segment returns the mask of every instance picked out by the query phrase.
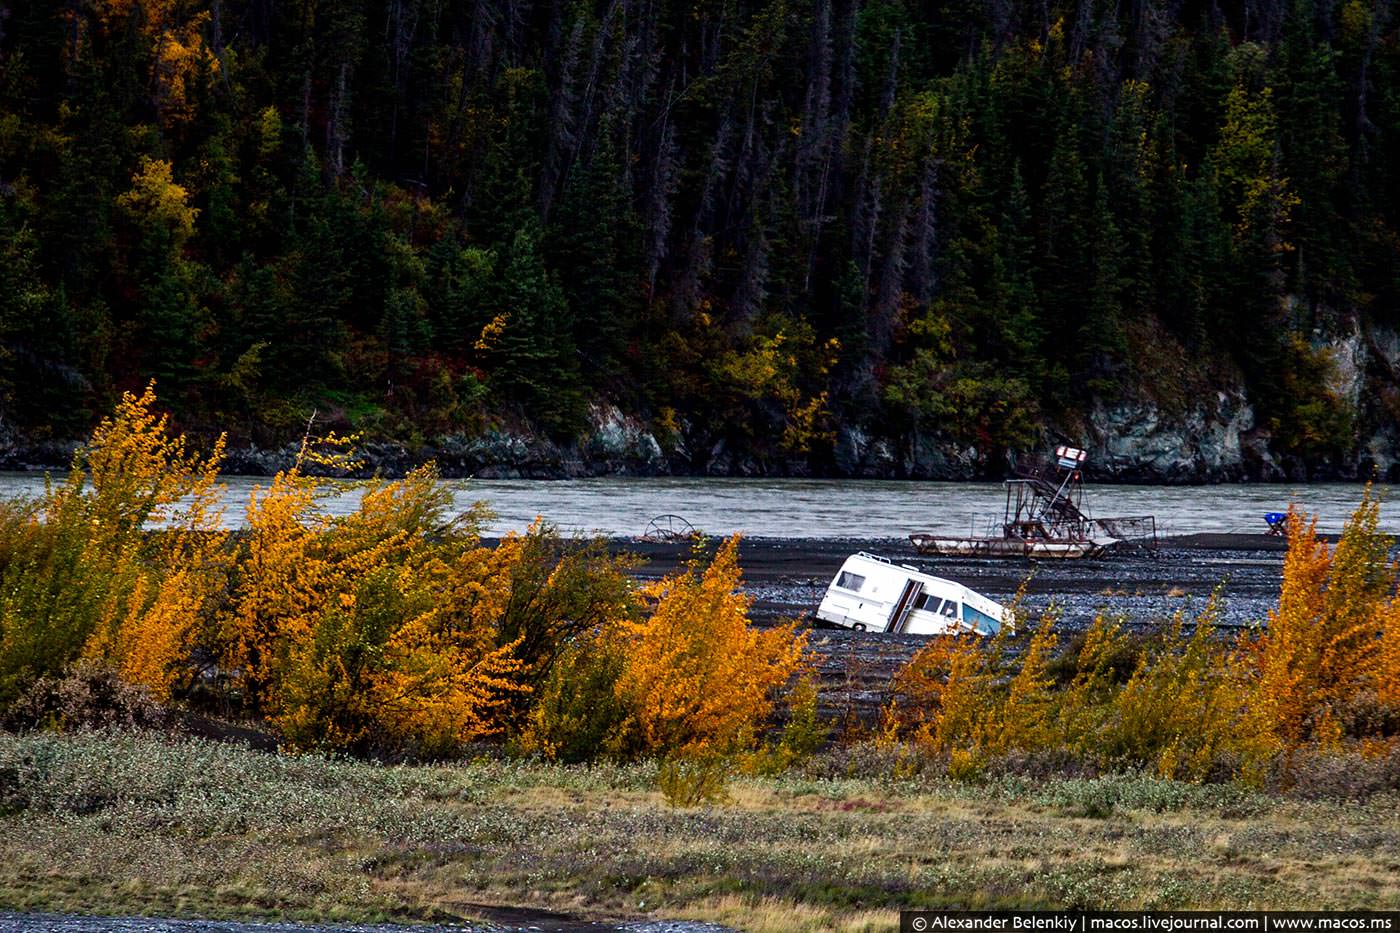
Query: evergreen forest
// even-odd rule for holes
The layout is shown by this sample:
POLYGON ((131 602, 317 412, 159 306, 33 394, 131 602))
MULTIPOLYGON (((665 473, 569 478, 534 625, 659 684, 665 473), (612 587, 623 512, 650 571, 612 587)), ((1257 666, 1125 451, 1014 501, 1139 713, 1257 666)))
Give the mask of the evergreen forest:
POLYGON ((122 392, 155 380, 180 429, 199 434, 230 427, 233 442, 269 446, 301 437, 310 413, 369 438, 417 444, 506 426, 565 441, 579 436, 600 402, 643 422, 665 448, 744 450, 762 462, 830 470, 836 434, 848 425, 891 439, 931 434, 985 451, 1030 450, 1072 432, 1091 408, 1145 399, 1167 412, 1185 410, 1228 385, 1245 393, 1274 449, 1306 458, 1344 457, 1400 411, 1395 370, 1357 406, 1336 390, 1335 340, 1386 341, 1400 318, 1400 11, 1385 0, 39 0, 0 1, 0 417, 6 430, 36 440, 82 437, 122 392))

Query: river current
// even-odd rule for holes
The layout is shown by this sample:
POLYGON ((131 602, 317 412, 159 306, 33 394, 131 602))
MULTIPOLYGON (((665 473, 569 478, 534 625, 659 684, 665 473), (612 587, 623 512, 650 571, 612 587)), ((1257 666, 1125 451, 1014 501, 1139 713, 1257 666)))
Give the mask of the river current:
MULTIPOLYGON (((709 535, 742 532, 751 536, 832 539, 898 538, 917 531, 959 535, 987 533, 1005 509, 1005 488, 1001 483, 717 478, 605 478, 570 480, 445 480, 460 508, 484 500, 495 515, 483 530, 492 535, 523 529, 538 515, 564 531, 638 537, 656 515, 675 514, 709 535)), ((1155 515, 1159 534, 1264 532, 1264 513, 1286 510, 1291 502, 1319 518, 1319 531, 1339 532, 1363 494, 1358 484, 1242 484, 1181 487, 1103 485, 1086 488, 1082 505, 1094 517, 1155 515)), ((250 493, 268 478, 225 477, 226 525, 240 527, 250 493)), ((0 498, 42 494, 43 474, 0 472, 0 498)), ((1400 506, 1390 488, 1382 486, 1382 528, 1400 533, 1400 506)), ((339 514, 354 508, 360 494, 353 490, 324 500, 327 511, 339 514)))

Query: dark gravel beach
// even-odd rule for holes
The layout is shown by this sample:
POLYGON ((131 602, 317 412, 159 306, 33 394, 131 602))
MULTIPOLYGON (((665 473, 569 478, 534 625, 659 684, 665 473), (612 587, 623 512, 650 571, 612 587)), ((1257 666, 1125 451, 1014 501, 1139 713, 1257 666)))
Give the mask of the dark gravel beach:
MULTIPOLYGON (((1025 582, 1027 607, 1034 616, 1052 604, 1059 609, 1061 631, 1071 632, 1085 628, 1100 611, 1115 614, 1132 628, 1154 628, 1180 610, 1191 615, 1204 608, 1212 593, 1220 590, 1221 627, 1237 628, 1263 622, 1279 596, 1285 541, 1263 535, 1203 534, 1163 540, 1156 549, 1130 549, 1089 560, 1031 562, 1023 559, 932 558, 919 555, 906 539, 801 539, 749 538, 742 541, 740 557, 747 592, 754 598, 752 616, 759 625, 798 617, 812 623, 810 642, 818 658, 826 715, 873 723, 895 671, 925 643, 928 637, 855 632, 813 621, 813 617, 827 586, 847 556, 862 550, 957 581, 999 601, 1008 602, 1025 582)), ((691 554, 692 544, 615 539, 613 550, 633 553, 647 560, 636 572, 645 579, 674 572, 691 554)))
MULTIPOLYGON (((1053 603, 1061 609, 1063 626, 1070 629, 1086 626, 1100 610, 1126 616, 1131 624, 1148 625, 1183 608, 1198 607, 1219 587, 1223 598, 1223 626, 1244 626, 1262 620, 1278 598, 1284 547, 1284 540, 1260 535, 1197 535, 1164 541, 1156 550, 1136 549, 1113 552, 1100 559, 1034 562, 1020 559, 932 558, 917 554, 906 539, 798 539, 752 538, 742 541, 740 559, 747 591, 755 598, 753 615, 762 624, 814 613, 827 586, 848 555, 863 550, 960 582, 999 601, 1008 601, 1028 579, 1026 605, 1035 612, 1053 603)), ((633 553, 647 560, 637 573, 649 579, 673 572, 691 555, 691 544, 616 539, 613 549, 633 553)))

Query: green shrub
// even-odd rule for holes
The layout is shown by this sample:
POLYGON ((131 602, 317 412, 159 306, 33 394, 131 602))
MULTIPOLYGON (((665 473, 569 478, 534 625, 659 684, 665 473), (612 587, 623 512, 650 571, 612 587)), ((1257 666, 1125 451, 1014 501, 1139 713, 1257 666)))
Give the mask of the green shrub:
POLYGON ((520 738, 520 746, 525 751, 542 753, 550 759, 570 763, 588 761, 604 756, 625 756, 635 743, 628 742, 630 710, 615 690, 624 661, 615 641, 594 631, 579 638, 559 655, 537 694, 525 729, 520 738))
POLYGON ((831 734, 831 725, 818 717, 818 690, 815 678, 809 675, 798 680, 787 696, 788 718, 775 740, 758 749, 746 759, 744 768, 748 773, 771 775, 779 774, 808 759, 826 744, 831 734))
POLYGON ((721 803, 728 799, 727 783, 734 766, 728 757, 718 755, 698 755, 694 756, 674 756, 665 760, 659 765, 656 778, 657 786, 669 804, 674 807, 694 807, 709 803, 721 803))

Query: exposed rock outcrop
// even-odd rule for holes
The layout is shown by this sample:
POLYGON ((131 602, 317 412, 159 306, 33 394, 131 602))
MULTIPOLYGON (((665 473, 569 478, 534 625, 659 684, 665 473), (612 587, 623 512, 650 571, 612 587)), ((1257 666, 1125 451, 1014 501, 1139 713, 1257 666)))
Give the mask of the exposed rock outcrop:
POLYGON ((1221 391, 1177 415, 1166 414, 1153 402, 1122 403, 1114 406, 1096 405, 1090 413, 1088 435, 1082 442, 1089 455, 1089 474, 1097 478, 1131 482, 1168 483, 1192 483, 1284 478, 1281 470, 1270 454, 1266 436, 1256 430, 1254 409, 1241 391, 1221 391))
POLYGON ((68 466, 78 445, 76 441, 37 441, 27 438, 6 419, 0 415, 0 470, 23 471, 60 470, 68 466))

